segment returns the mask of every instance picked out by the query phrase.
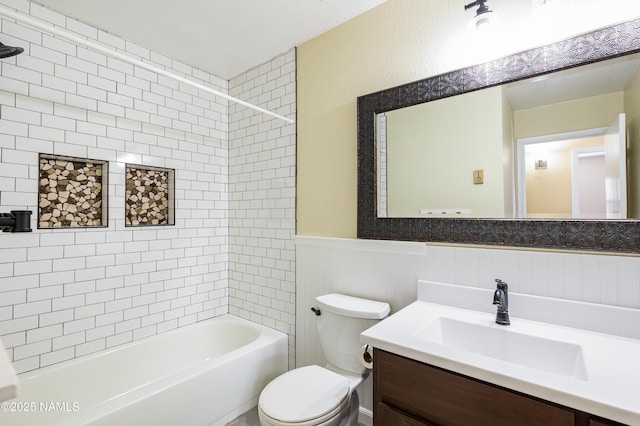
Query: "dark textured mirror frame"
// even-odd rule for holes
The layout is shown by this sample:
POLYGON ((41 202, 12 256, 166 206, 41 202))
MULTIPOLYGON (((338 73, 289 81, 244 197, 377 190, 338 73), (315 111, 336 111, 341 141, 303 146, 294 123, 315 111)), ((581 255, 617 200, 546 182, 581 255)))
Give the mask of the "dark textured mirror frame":
POLYGON ((601 251, 640 253, 640 220, 586 220, 486 219, 404 218, 377 218, 377 173, 375 131, 375 116, 380 113, 468 92, 630 54, 640 51, 640 19, 632 21, 598 30, 545 46, 533 49, 475 66, 450 72, 359 97, 357 101, 358 137, 358 213, 357 238, 452 243, 551 249, 601 251))

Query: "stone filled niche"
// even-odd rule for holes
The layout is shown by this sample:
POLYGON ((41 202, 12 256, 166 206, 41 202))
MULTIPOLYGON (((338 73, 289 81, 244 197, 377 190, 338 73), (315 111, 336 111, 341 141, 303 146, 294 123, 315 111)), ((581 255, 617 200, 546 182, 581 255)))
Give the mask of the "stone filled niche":
POLYGON ((174 225, 174 199, 173 192, 174 170, 153 167, 126 164, 126 171, 125 226, 174 225))
POLYGON ((106 193, 107 189, 108 163, 104 161, 40 154, 39 159, 39 188, 38 211, 38 228, 44 229, 51 228, 101 227, 107 226, 107 201, 106 193))

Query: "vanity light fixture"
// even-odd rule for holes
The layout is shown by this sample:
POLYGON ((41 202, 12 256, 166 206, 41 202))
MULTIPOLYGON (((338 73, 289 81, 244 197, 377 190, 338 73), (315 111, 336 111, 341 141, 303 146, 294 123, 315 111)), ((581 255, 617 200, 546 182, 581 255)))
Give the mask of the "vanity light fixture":
POLYGON ((472 20, 469 24, 477 30, 482 30, 486 29, 490 27, 492 21, 496 20, 496 15, 486 4, 486 0, 477 0, 473 2, 465 5, 464 8, 466 10, 477 6, 476 14, 472 20))
POLYGON ((14 47, 5 45, 2 43, 0 43, 0 58, 6 58, 18 55, 24 51, 24 49, 20 47, 14 47))

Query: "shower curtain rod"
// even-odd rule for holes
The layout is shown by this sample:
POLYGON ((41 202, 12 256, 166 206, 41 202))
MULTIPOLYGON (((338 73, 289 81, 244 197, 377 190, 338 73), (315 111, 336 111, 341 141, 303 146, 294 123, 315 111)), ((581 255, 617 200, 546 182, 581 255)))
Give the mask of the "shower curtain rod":
POLYGON ((295 121, 291 119, 218 91, 164 70, 160 68, 127 55, 121 53, 94 42, 34 19, 27 15, 19 14, 0 4, 0 15, 13 19, 26 25, 63 38, 78 44, 100 52, 112 57, 119 59, 144 69, 172 79, 199 89, 260 112, 284 121, 288 123, 294 123, 295 121))

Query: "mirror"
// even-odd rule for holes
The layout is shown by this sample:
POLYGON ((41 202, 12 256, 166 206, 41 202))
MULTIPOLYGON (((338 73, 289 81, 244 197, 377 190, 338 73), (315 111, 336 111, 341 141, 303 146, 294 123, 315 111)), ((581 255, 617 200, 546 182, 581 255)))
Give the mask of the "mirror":
MULTIPOLYGON (((617 196, 616 205, 608 198, 605 204, 611 204, 610 213, 581 204, 587 197, 561 194, 557 198, 571 201, 571 205, 539 207, 539 198, 551 198, 549 189, 537 189, 526 168, 526 157, 539 178, 558 163, 555 151, 539 152, 552 142, 552 134, 565 139, 557 148, 574 161, 600 158, 604 149, 587 146, 600 144, 591 140, 576 148, 576 138, 596 138, 623 111, 627 116, 621 133, 632 141, 640 121, 640 108, 634 105, 640 97, 640 88, 625 93, 626 89, 614 88, 614 95, 586 93, 583 76, 617 61, 630 66, 638 60, 629 55, 640 51, 640 19, 489 62, 359 97, 358 102, 358 238, 370 238, 559 249, 640 252, 640 222, 622 217, 638 217, 638 171, 631 167, 626 171, 619 166, 638 164, 639 150, 630 142, 620 151, 629 157, 616 163, 618 176, 630 176, 630 181, 608 177, 598 186, 617 196), (613 97, 616 105, 608 114, 614 116, 606 126, 598 122, 592 127, 554 128, 540 111, 546 109, 546 117, 553 116, 557 104, 581 102, 575 94, 552 101, 556 106, 541 108, 529 94, 527 104, 515 96, 533 88, 533 95, 552 92, 557 95, 568 86, 571 81, 593 105, 602 106, 606 97, 613 97), (458 140, 443 130, 424 127, 427 122, 445 123, 439 104, 454 112, 455 125, 444 125, 460 134, 458 140), (418 111, 428 112, 420 118, 419 136, 412 135, 400 123, 408 119, 401 114, 418 115, 418 111), (426 199, 408 191, 418 181, 429 181, 431 194, 426 199), (421 199, 404 210, 394 207, 394 198, 421 199), (475 117, 493 108, 493 130, 489 131, 485 120, 475 117), (402 151, 412 154, 413 168, 396 161, 402 151), (394 147, 391 137, 396 132, 406 139, 394 147), (579 71, 579 75, 556 80, 569 70, 579 71), (447 151, 456 153, 456 160, 443 160, 447 151), (556 85, 551 89, 538 89, 545 82, 556 85), (424 144, 428 144, 428 150, 415 151, 424 144), (463 194, 457 199, 441 198, 463 194), (463 152, 470 161, 460 160, 463 152), (488 138, 481 138, 480 133, 489 133, 488 138), (531 78, 524 86, 516 84, 531 78), (619 199, 629 193, 628 200, 619 199), (393 176, 396 171, 405 177, 393 176)), ((594 192, 594 183, 586 183, 587 194, 594 192)), ((613 74, 607 74, 606 82, 614 82, 613 74)), ((590 114, 581 113, 574 116, 581 120, 590 114)), ((566 125, 571 119, 555 120, 566 125)), ((627 74, 638 74, 625 68, 627 74)), ((593 176, 591 171, 582 175, 593 176)))
POLYGON ((636 207, 640 194, 626 193, 627 178, 638 175, 636 164, 626 162, 626 132, 615 129, 625 129, 625 108, 633 114, 632 98, 637 97, 640 84, 640 54, 634 54, 450 97, 377 114, 376 124, 377 192, 378 217, 553 218, 600 219, 639 218, 636 207))

